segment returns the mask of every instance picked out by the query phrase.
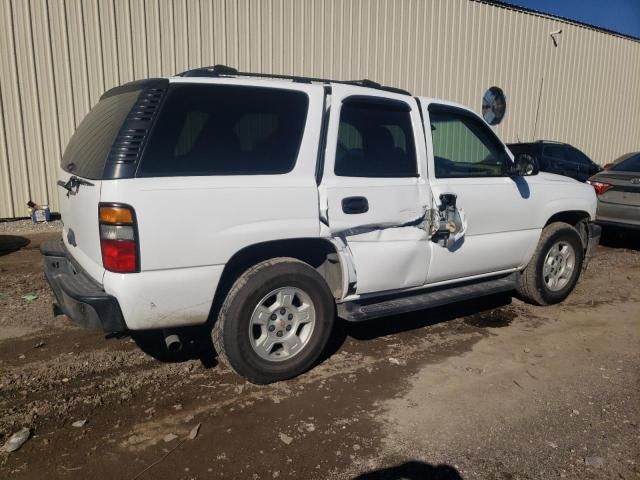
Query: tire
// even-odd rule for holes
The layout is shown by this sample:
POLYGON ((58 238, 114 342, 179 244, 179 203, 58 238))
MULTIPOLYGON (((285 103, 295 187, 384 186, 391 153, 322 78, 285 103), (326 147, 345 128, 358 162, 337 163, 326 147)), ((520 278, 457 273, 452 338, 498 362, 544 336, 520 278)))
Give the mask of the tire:
POLYGON ((522 299, 529 303, 536 305, 549 305, 558 303, 566 299, 576 286, 582 267, 584 259, 584 250, 580 235, 576 229, 570 225, 562 222, 555 222, 544 228, 536 249, 528 265, 519 275, 517 290, 522 299), (568 263, 565 263, 565 270, 562 269, 561 261, 553 261, 560 255, 564 258, 572 248, 574 257, 573 264, 569 275, 568 263), (560 246, 559 250, 550 251, 556 246, 560 246), (554 278, 562 280, 555 283, 554 278), (566 250, 561 246, 567 246, 566 250))
POLYGON ((255 384, 266 384, 295 377, 312 367, 324 350, 332 330, 335 314, 335 304, 334 299, 323 277, 308 264, 292 258, 275 258, 257 264, 246 271, 236 280, 226 297, 212 331, 212 341, 220 359, 241 376, 255 384), (271 349, 266 346, 273 342, 271 349))

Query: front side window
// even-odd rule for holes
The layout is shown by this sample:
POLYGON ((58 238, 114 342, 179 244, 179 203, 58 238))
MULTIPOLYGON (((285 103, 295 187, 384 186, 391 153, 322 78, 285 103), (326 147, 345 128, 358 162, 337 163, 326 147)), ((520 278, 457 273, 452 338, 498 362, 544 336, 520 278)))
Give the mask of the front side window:
POLYGON ((353 100, 347 99, 343 104, 341 110, 334 173, 339 176, 362 177, 379 177, 392 178, 417 176, 417 162, 409 106, 403 102, 395 101, 381 101, 377 99, 368 100, 360 98, 353 100))
POLYGON ((297 158, 304 130, 308 106, 308 96, 302 92, 290 90, 226 85, 190 85, 173 86, 162 109, 140 166, 139 176, 176 176, 282 174, 292 170, 297 158))
POLYGON ((496 177, 505 175, 505 169, 508 158, 503 146, 484 123, 470 115, 463 112, 458 112, 453 109, 436 109, 430 109, 431 129, 436 178, 483 177, 496 177))

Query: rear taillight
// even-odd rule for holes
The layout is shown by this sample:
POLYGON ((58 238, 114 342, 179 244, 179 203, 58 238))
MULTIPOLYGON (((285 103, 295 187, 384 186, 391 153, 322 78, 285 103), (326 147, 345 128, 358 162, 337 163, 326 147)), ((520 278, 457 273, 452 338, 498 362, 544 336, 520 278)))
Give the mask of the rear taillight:
POLYGON ((611 188, 613 188, 611 184, 604 183, 592 180, 588 180, 590 181, 586 182, 593 186, 594 189, 597 195, 599 196, 603 194, 611 188))
POLYGON ((130 206, 117 204, 100 204, 99 210, 100 238, 102 257, 104 268, 112 272, 121 273, 131 273, 139 271, 139 252, 134 209, 130 206))

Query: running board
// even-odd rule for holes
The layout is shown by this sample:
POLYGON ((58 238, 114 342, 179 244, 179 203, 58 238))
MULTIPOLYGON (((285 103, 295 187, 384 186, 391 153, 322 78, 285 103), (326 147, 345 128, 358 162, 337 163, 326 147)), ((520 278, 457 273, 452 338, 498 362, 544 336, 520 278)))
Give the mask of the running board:
POLYGON ((428 308, 440 306, 452 303, 512 290, 516 288, 516 273, 497 278, 486 279, 458 284, 434 287, 426 291, 422 290, 410 295, 397 296, 365 300, 356 300, 343 303, 338 305, 338 315, 348 321, 358 322, 390 315, 406 313, 428 308))

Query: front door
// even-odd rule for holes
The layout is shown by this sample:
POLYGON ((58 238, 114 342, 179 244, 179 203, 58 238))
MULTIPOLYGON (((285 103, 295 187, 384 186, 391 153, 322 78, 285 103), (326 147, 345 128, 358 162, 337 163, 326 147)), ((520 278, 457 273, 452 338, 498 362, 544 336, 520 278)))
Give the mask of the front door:
POLYGON ((323 175, 320 189, 321 217, 331 236, 341 239, 346 245, 355 267, 355 293, 364 294, 420 286, 425 284, 429 262, 429 244, 425 216, 430 206, 430 195, 424 177, 426 170, 426 151, 420 116, 416 101, 412 97, 384 91, 371 95, 371 89, 345 85, 334 85, 330 101, 330 114, 323 175))
POLYGON ((481 118, 465 109, 432 103, 428 106, 429 120, 425 119, 426 130, 431 133, 430 137, 434 163, 430 167, 430 179, 435 199, 445 192, 457 194, 457 207, 463 209, 467 220, 467 227, 464 237, 447 248, 432 242, 432 259, 427 284, 506 271, 522 266, 536 245, 541 230, 531 228, 531 221, 528 213, 536 195, 535 186, 526 181, 526 177, 510 177, 507 173, 507 165, 511 161, 504 145, 481 118))

